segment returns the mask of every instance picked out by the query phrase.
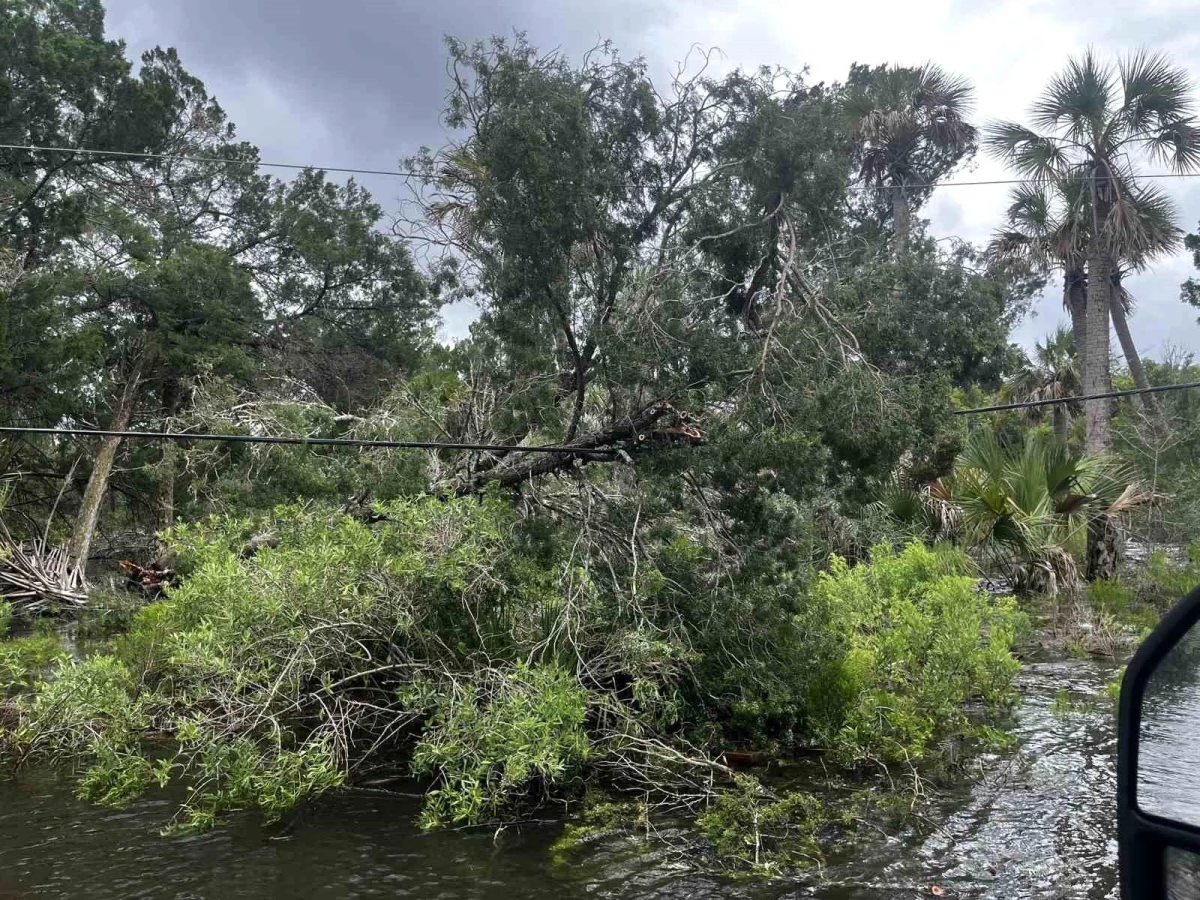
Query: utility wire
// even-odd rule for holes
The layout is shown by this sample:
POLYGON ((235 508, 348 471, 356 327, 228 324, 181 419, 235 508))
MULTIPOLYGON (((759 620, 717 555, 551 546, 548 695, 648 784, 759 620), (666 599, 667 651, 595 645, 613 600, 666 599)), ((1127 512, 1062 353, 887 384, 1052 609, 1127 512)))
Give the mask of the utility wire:
MULTIPOLYGON (((397 440, 381 440, 287 436, 169 432, 18 426, 0 426, 0 434, 35 434, 78 437, 111 437, 136 440, 167 440, 183 443, 197 441, 236 443, 400 449, 482 451, 503 453, 518 452, 596 456, 611 456, 618 452, 615 448, 590 448, 566 445, 533 445, 397 440)), ((959 416, 1025 409, 1062 404, 1200 388, 1200 381, 1108 392, 1090 395, 1011 403, 953 411, 952 415, 959 416)))
POLYGON ((20 150, 34 152, 110 156, 133 159, 151 159, 163 161, 175 161, 251 165, 257 168, 278 168, 294 170, 317 169, 329 172, 356 174, 424 178, 434 178, 439 177, 431 174, 397 170, 380 170, 346 167, 331 167, 289 163, 268 162, 246 159, 109 150, 89 148, 8 144, 0 143, 0 150, 20 150))
POLYGON ((616 449, 590 448, 565 445, 554 446, 490 444, 448 442, 385 440, 232 434, 213 434, 178 432, 159 432, 14 426, 0 426, 0 434, 38 434, 83 437, 113 437, 125 439, 166 440, 180 442, 203 441, 319 446, 347 446, 372 448, 509 452, 526 452, 583 455, 613 455, 616 449))
POLYGON ((1031 408, 1084 401, 1115 398, 1137 395, 1200 388, 1200 382, 1176 384, 1109 392, 1090 395, 1021 402, 953 411, 955 415, 960 416, 984 413, 1031 408))
MULTIPOLYGON (((66 153, 138 159, 252 165, 258 168, 274 168, 294 170, 311 169, 337 173, 387 176, 431 180, 436 180, 443 176, 434 173, 399 170, 387 170, 260 161, 244 159, 111 150, 92 148, 10 144, 0 143, 0 150, 16 150, 46 153, 66 153)), ((1027 178, 1004 179, 943 181, 906 183, 900 187, 915 189, 999 185, 1048 184, 1050 179, 1027 178)), ((1132 173, 1122 177, 1126 180, 1189 178, 1200 177, 1200 172, 1177 172, 1173 173, 1132 173)), ((868 186, 880 190, 892 190, 892 185, 868 186)), ((1098 181, 1107 180, 1107 177, 1099 177, 1098 181)))

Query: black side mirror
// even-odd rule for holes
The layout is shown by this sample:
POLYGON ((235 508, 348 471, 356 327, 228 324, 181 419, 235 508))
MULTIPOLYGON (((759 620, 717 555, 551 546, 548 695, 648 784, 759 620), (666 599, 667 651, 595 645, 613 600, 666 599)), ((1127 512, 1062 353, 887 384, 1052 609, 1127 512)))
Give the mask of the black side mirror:
POLYGON ((1200 900, 1200 587, 1177 604, 1164 618, 1134 655, 1123 679, 1119 707, 1118 772, 1118 828, 1121 893, 1123 900, 1200 900))

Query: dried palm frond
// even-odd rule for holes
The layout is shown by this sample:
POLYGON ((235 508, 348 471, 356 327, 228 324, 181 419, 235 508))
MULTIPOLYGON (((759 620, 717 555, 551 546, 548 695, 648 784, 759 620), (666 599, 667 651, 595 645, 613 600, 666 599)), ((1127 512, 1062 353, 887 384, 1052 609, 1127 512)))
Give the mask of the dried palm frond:
POLYGON ((18 612, 35 615, 67 608, 81 608, 87 603, 87 585, 82 568, 70 555, 65 545, 50 545, 44 537, 28 542, 17 542, 0 522, 0 596, 18 612))

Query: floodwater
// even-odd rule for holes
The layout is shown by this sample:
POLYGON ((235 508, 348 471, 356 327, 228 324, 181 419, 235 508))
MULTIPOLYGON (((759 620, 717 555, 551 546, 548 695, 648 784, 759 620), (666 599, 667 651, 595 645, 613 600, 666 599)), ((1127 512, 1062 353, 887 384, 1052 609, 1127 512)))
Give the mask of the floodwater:
POLYGON ((1016 713, 1016 750, 974 762, 960 788, 935 800, 928 814, 934 825, 915 832, 869 838, 805 876, 774 881, 726 880, 697 871, 689 857, 662 844, 625 837, 588 845, 565 856, 551 851, 562 823, 549 822, 496 834, 477 830, 422 833, 414 825, 419 799, 391 794, 344 792, 309 807, 281 833, 244 820, 198 837, 165 840, 157 835, 174 808, 168 799, 148 799, 120 812, 82 804, 52 778, 30 774, 15 783, 0 783, 0 899, 45 898, 232 900, 239 898, 557 898, 587 895, 602 898, 744 898, 748 900, 817 897, 839 900, 890 900, 936 896, 1014 900, 1116 897, 1115 716, 1102 691, 1116 668, 1089 660, 1029 664, 1018 677, 1023 699, 1016 713), (1093 707, 1065 710, 1062 696, 1095 701, 1093 707))

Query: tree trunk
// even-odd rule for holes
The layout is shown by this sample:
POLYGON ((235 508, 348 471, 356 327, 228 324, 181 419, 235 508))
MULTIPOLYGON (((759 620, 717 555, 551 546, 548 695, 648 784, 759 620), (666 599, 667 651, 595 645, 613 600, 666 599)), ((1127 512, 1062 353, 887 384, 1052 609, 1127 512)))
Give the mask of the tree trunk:
POLYGON ((1085 354, 1086 338, 1086 304, 1087 300, 1085 267, 1081 264, 1071 264, 1066 267, 1064 277, 1064 304, 1070 315, 1076 352, 1081 364, 1085 354))
POLYGON ((1054 404, 1052 415, 1054 433, 1058 444, 1065 446, 1069 440, 1069 422, 1065 403, 1054 404))
POLYGON ((898 259, 906 255, 912 227, 911 216, 911 208, 902 183, 892 185, 892 198, 895 239, 895 258, 898 259))
MULTIPOLYGON (((82 503, 74 526, 68 549, 71 556, 81 568, 86 566, 102 502, 106 493, 112 468, 121 439, 116 437, 105 437, 102 441, 84 492, 82 503)), ((126 430, 132 418, 139 384, 141 379, 141 363, 140 358, 122 392, 109 430, 126 430)))
MULTIPOLYGON (((1113 326, 1119 340, 1125 360, 1136 387, 1143 390, 1150 387, 1140 357, 1129 328, 1125 310, 1125 294, 1120 285, 1120 277, 1118 273, 1114 278, 1114 295, 1112 299, 1111 314, 1113 326)), ((1152 415, 1159 413, 1153 394, 1140 395, 1134 395, 1130 397, 1135 407, 1145 406, 1152 415)))
MULTIPOLYGON (((159 530, 164 530, 174 525, 175 513, 175 494, 178 448, 174 441, 163 441, 156 488, 156 505, 159 530)), ((171 376, 165 376, 162 381, 160 390, 163 409, 162 433, 170 431, 170 424, 178 409, 178 381, 171 376)))
POLYGON ((1086 578, 1090 581, 1116 579, 1121 555, 1121 537, 1119 525, 1113 517, 1102 513, 1091 518, 1088 523, 1086 578))
MULTIPOLYGON (((1082 389, 1085 396, 1109 392, 1112 388, 1109 337, 1112 259, 1108 252, 1097 245, 1089 252, 1084 352, 1082 363, 1082 389)), ((1090 400, 1085 402, 1086 429, 1084 451, 1090 456, 1108 451, 1109 442, 1110 400, 1090 400)))
MULTIPOLYGON (((1109 323, 1113 289, 1114 262, 1105 238, 1105 226, 1111 206, 1110 187, 1106 181, 1102 186, 1094 174, 1091 185, 1093 226, 1088 249, 1087 294, 1085 322, 1085 353, 1082 360, 1082 392, 1086 396, 1111 392, 1111 365, 1109 341, 1109 323)), ((1114 524, 1104 512, 1090 516, 1088 521, 1086 574, 1089 580, 1106 577, 1116 569, 1118 546, 1112 535, 1114 524)), ((1109 446, 1110 401, 1106 399, 1085 400, 1085 454, 1093 456, 1105 453, 1109 446)))

